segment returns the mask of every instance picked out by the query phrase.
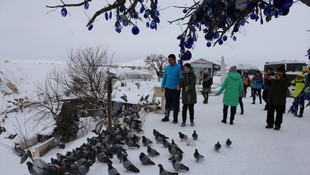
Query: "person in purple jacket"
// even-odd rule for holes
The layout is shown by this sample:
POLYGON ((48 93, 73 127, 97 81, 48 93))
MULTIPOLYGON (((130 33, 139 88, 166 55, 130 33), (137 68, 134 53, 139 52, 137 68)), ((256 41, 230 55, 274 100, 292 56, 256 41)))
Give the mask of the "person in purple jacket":
POLYGON ((161 121, 165 122, 169 121, 169 117, 171 108, 173 109, 173 122, 174 124, 178 123, 178 116, 180 100, 180 91, 177 90, 177 86, 179 85, 180 80, 180 76, 181 70, 180 65, 176 63, 176 58, 174 54, 169 54, 168 59, 169 65, 165 68, 161 85, 162 91, 165 91, 165 101, 166 99, 165 108, 165 116, 161 121))

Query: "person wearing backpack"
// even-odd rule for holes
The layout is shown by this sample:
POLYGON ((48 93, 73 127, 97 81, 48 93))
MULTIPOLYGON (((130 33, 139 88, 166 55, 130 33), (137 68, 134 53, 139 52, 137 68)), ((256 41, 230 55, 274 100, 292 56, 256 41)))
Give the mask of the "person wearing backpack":
POLYGON ((203 75, 202 84, 203 88, 201 92, 204 98, 204 99, 203 103, 205 104, 209 103, 208 102, 209 93, 211 92, 211 86, 213 83, 213 81, 209 72, 207 68, 203 73, 203 75))

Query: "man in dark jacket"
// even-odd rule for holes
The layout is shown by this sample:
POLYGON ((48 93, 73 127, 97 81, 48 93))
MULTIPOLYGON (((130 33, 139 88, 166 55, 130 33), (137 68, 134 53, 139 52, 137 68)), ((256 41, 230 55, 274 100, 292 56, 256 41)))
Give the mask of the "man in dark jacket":
POLYGON ((263 90, 264 88, 263 95, 263 100, 264 100, 266 104, 264 110, 267 110, 268 109, 268 105, 267 100, 270 88, 266 83, 266 79, 267 80, 269 76, 274 76, 275 74, 273 72, 272 68, 268 67, 266 71, 266 73, 264 77, 264 81, 263 90))
POLYGON ((287 89, 290 84, 290 81, 286 78, 285 69, 284 67, 279 67, 277 71, 277 73, 275 77, 273 77, 269 76, 266 81, 266 85, 270 86, 270 89, 269 94, 267 100, 268 108, 267 117, 267 121, 266 119, 267 124, 266 128, 273 128, 273 125, 275 125, 274 129, 278 131, 281 127, 282 122, 283 118, 283 114, 285 111, 286 99, 287 93, 287 89), (274 122, 274 113, 276 110, 276 119, 274 122))

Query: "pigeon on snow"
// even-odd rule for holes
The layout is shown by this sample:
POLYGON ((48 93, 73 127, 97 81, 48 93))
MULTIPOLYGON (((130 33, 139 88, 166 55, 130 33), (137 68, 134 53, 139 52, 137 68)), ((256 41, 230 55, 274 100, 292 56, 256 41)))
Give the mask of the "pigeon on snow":
POLYGON ((198 135, 194 129, 192 136, 193 139, 196 140, 198 139, 198 135))
POLYGON ((123 167, 127 170, 135 173, 139 173, 140 171, 132 162, 127 159, 128 158, 124 156, 123 161, 123 167))
POLYGON ((154 157, 159 155, 161 154, 154 149, 149 146, 148 145, 147 150, 148 154, 152 157, 154 157))
POLYGON ((145 165, 155 165, 155 163, 146 155, 142 152, 141 151, 139 158, 142 164, 145 165))
POLYGON ((226 142, 226 146, 229 147, 232 143, 232 141, 228 138, 226 142))
POLYGON ((144 146, 147 146, 153 143, 152 141, 144 136, 142 136, 142 142, 144 146))
POLYGON ((220 148, 221 148, 221 144, 218 142, 217 142, 214 147, 215 151, 219 152, 220 148))
POLYGON ((170 172, 164 169, 162 165, 163 164, 158 164, 159 170, 159 175, 178 175, 178 173, 176 172, 170 172))
POLYGON ((204 156, 199 153, 197 149, 195 149, 194 157, 196 160, 196 162, 199 162, 199 160, 204 158, 204 156))

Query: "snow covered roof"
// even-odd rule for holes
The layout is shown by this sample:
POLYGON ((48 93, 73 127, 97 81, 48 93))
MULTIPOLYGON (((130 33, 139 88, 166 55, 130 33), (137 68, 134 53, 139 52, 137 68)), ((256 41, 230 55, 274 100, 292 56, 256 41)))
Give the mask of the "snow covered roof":
POLYGON ((244 69, 255 69, 259 70, 257 66, 249 64, 239 64, 237 67, 237 69, 241 70, 244 69))

